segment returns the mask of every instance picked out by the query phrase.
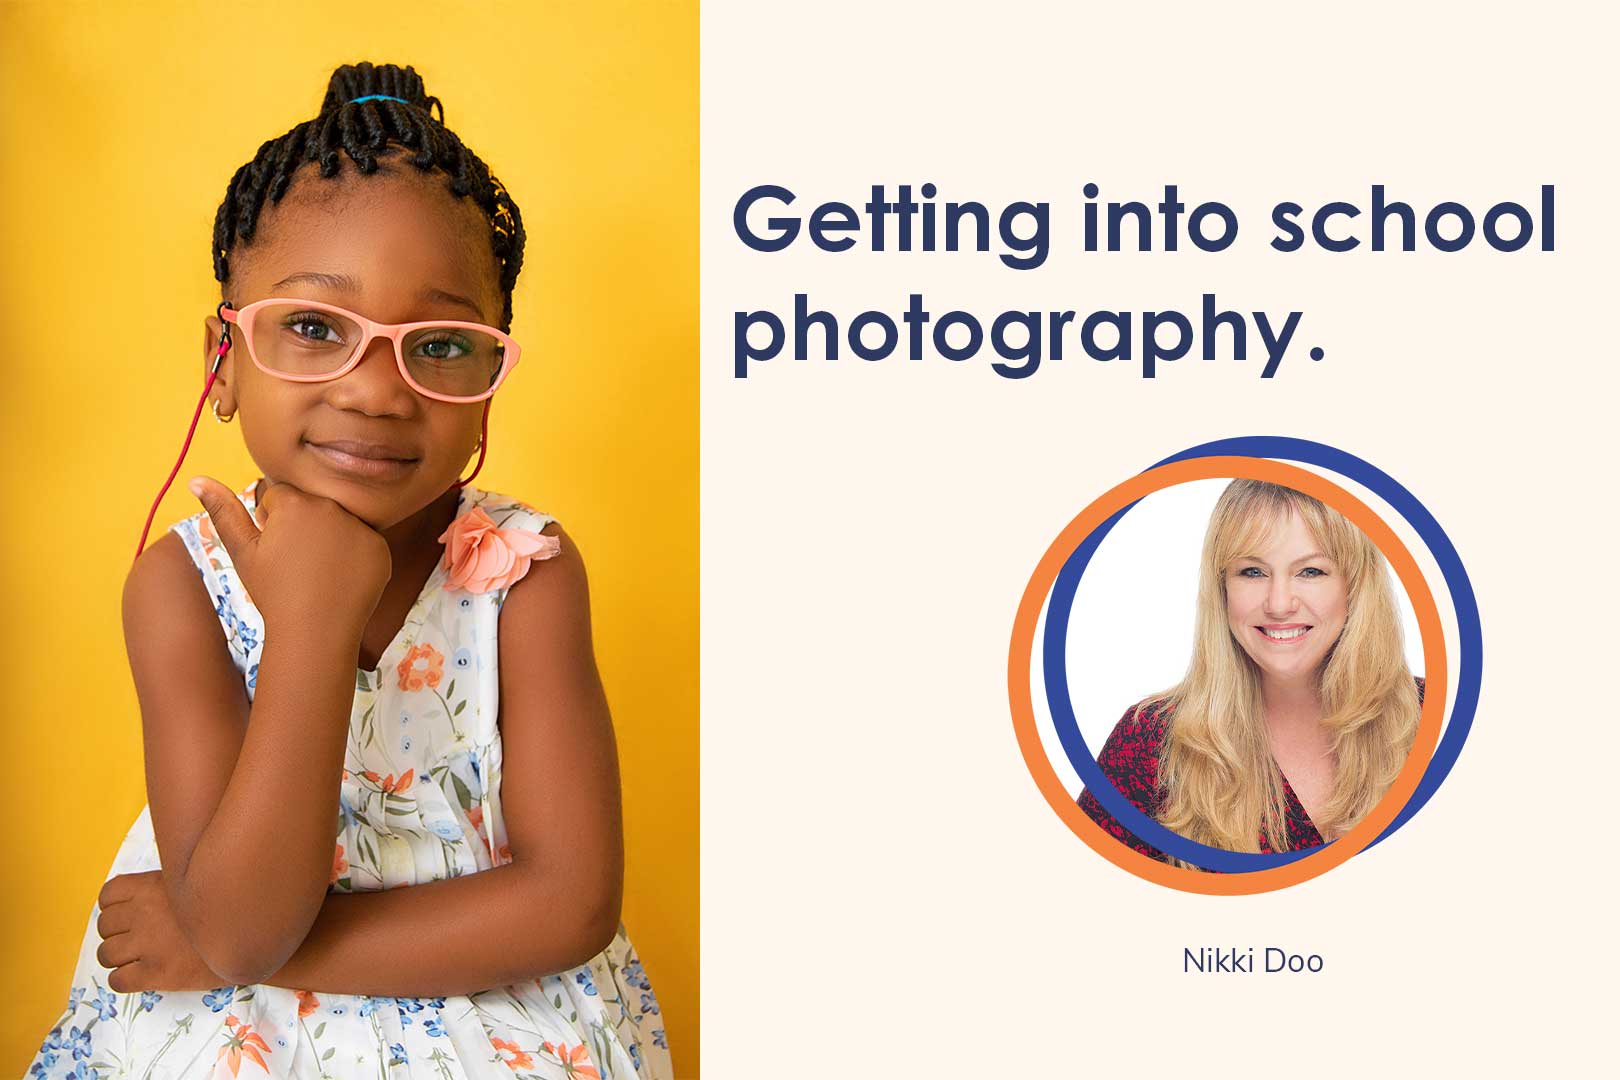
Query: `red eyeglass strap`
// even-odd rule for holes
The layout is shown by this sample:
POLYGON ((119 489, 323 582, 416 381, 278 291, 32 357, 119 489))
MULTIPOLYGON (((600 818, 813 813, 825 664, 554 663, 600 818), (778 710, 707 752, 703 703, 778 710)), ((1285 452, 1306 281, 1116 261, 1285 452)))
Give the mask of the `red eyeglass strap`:
MULTIPOLYGON (((160 503, 178 472, 190 447, 201 412, 225 355, 231 347, 229 324, 224 322, 224 331, 215 358, 193 416, 178 458, 149 510, 138 545, 135 559, 137 560, 142 552, 155 514, 160 503)), ((220 310, 226 305, 220 304, 220 310)))
POLYGON ((469 483, 478 473, 484 461, 488 442, 488 417, 493 398, 486 398, 481 423, 481 433, 478 459, 472 474, 465 478, 457 481, 455 486, 459 488, 469 483))

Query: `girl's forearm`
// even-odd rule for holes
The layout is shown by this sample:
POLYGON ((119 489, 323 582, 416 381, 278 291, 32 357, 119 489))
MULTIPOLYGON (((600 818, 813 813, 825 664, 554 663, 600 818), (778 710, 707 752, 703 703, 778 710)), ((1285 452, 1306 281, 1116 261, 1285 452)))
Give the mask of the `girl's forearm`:
POLYGON ((581 898, 588 890, 519 862, 468 875, 375 892, 328 895, 310 932, 285 965, 260 982, 293 989, 400 997, 463 995, 531 980, 578 966, 608 946, 619 922, 619 895, 581 898))
POLYGON ((173 893, 177 915, 209 966, 242 982, 258 982, 290 957, 316 918, 329 883, 341 769, 354 691, 354 658, 359 639, 334 647, 331 627, 304 631, 266 633, 255 698, 241 749, 231 777, 210 822, 200 835, 173 893))

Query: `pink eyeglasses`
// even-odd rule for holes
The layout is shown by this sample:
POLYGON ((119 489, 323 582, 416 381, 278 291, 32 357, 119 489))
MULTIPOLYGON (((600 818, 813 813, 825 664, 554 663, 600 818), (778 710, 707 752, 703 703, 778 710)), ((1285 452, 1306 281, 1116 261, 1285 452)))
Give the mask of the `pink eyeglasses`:
POLYGON ((222 307, 220 317, 239 327, 254 365, 269 375, 295 382, 316 382, 337 379, 354 369, 375 337, 391 340, 400 373, 411 387, 428 398, 453 403, 477 402, 491 397, 518 363, 521 349, 510 336, 491 326, 465 321, 428 321, 397 324, 380 323, 338 306, 298 299, 272 298, 253 302, 239 311, 222 307))
POLYGON ((180 454, 150 509, 137 547, 136 558, 141 554, 155 513, 188 452, 200 414, 225 356, 232 346, 231 324, 239 327, 253 363, 267 374, 297 383, 336 380, 355 368, 371 341, 379 337, 390 339, 402 378, 417 392, 429 398, 452 403, 484 402, 477 462, 471 475, 456 482, 457 488, 468 484, 481 470, 488 444, 488 413, 492 397, 519 361, 520 346, 506 333, 484 324, 449 320, 392 324, 380 323, 338 306, 297 299, 273 298, 253 302, 238 311, 221 302, 216 315, 226 323, 180 454))

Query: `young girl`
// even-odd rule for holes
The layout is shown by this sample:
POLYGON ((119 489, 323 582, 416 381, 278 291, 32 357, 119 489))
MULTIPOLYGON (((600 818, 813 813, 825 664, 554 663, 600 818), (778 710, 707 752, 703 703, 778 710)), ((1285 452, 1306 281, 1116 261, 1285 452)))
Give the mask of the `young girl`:
POLYGON ((547 514, 459 479, 474 450, 482 462, 488 405, 521 356, 508 331, 525 238, 511 196, 449 128, 413 68, 358 63, 335 71, 318 116, 269 141, 234 175, 215 221, 213 260, 225 303, 205 324, 204 361, 214 416, 239 428, 261 476, 236 491, 208 477, 191 482, 205 510, 179 522, 137 557, 123 596, 126 643, 142 713, 149 801, 120 848, 87 930, 64 1013, 42 1043, 30 1077, 671 1077, 671 1065, 653 989, 619 923, 622 856, 615 746, 592 652, 585 573, 576 547, 547 514))

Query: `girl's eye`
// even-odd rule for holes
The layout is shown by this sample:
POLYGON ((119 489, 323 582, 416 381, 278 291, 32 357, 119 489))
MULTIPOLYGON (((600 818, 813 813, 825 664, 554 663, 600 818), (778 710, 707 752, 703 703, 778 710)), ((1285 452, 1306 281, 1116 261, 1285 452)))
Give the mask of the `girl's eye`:
POLYGON ((303 312, 286 317, 282 322, 282 326, 304 342, 328 344, 339 344, 343 343, 337 327, 332 324, 325 316, 314 312, 303 312))
POLYGON ((1301 576, 1311 578, 1326 576, 1325 571, 1315 567, 1307 567, 1300 572, 1301 576))
POLYGON ((1251 566, 1239 569, 1236 575, 1242 577, 1256 578, 1263 577, 1264 573, 1260 568, 1251 566))
POLYGON ((447 332, 440 336, 417 342, 417 352, 425 359, 440 363, 461 359, 473 352, 472 343, 462 336, 447 332))

